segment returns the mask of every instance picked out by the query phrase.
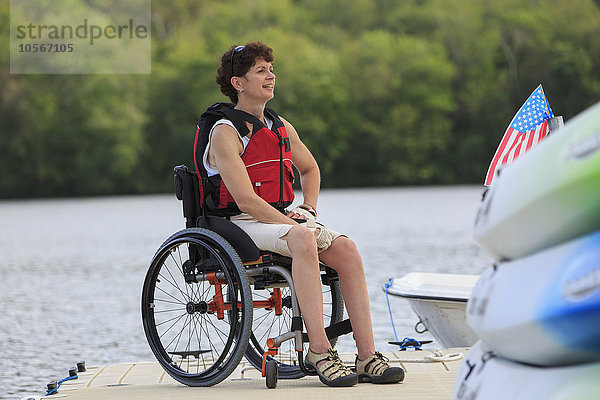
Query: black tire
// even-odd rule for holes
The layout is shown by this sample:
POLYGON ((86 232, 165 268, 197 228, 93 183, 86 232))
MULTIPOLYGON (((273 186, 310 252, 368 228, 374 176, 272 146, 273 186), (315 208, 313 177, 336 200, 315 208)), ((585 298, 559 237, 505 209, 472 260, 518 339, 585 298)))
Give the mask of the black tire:
MULTIPOLYGON (((291 330, 292 312, 291 308, 284 305, 283 312, 280 316, 275 315, 274 310, 260 309, 254 309, 252 332, 245 357, 255 368, 262 370, 262 356, 268 348, 266 342, 268 338, 277 336, 291 330)), ((276 357, 268 356, 267 361, 276 360, 278 367, 278 378, 283 379, 296 379, 305 376, 298 365, 297 354, 295 350, 295 342, 293 339, 283 342, 276 357)), ((331 280, 331 286, 323 284, 324 314, 324 322, 326 327, 343 320, 344 312, 344 302, 338 280, 331 280)), ((273 289, 255 290, 253 292, 253 300, 264 300, 269 298, 273 289)), ((281 292, 284 299, 290 295, 290 287, 282 287, 281 292)), ((333 338, 329 340, 333 348, 337 342, 337 338, 333 338)), ((309 344, 305 343, 305 354, 309 344)))
POLYGON ((271 359, 266 362, 265 371, 266 384, 267 388, 272 389, 276 388, 277 384, 278 374, 278 365, 275 360, 271 359))
POLYGON ((249 283, 240 259, 229 243, 216 233, 202 228, 189 228, 174 234, 159 248, 152 261, 145 279, 142 295, 142 317, 145 334, 152 351, 165 371, 177 381, 190 386, 212 386, 227 378, 240 362, 248 345, 252 322, 252 297, 249 283), (214 300, 219 288, 205 280, 195 281, 189 277, 213 274, 219 279, 221 299, 232 308, 218 315, 214 300))

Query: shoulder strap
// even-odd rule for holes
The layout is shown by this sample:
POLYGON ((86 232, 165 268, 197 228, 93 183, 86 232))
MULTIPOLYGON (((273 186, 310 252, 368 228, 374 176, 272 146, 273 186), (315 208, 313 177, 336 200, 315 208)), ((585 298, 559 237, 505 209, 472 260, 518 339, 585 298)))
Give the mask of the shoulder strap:
POLYGON ((265 113, 267 117, 273 121, 273 125, 276 127, 284 126, 283 125, 283 123, 277 114, 273 109, 269 108, 265 108, 265 113))
MULTIPOLYGON (((237 118, 244 121, 244 122, 248 122, 252 125, 253 129, 253 134, 261 129, 266 126, 257 118, 253 115, 241 110, 237 110, 233 109, 231 113, 237 118)), ((245 123, 244 126, 247 135, 248 131, 249 131, 245 123)), ((241 135, 244 136, 246 135, 241 135)))
MULTIPOLYGON (((201 116, 201 120, 206 119, 212 123, 204 124, 206 128, 201 126, 201 129, 211 129, 215 122, 222 118, 226 118, 232 122, 239 133, 243 137, 247 135, 250 132, 245 123, 246 118, 245 117, 244 112, 234 109, 234 103, 215 103, 208 108, 201 116)), ((206 133, 208 136, 208 131, 206 133)))
MULTIPOLYGON (((234 103, 221 103, 212 104, 202 115, 202 117, 207 117, 212 116, 216 118, 210 125, 212 126, 219 119, 224 117, 230 120, 234 125, 242 137, 246 136, 250 132, 245 122, 249 122, 253 127, 253 133, 258 132, 261 128, 266 127, 260 120, 253 115, 241 110, 236 110, 234 103)), ((283 124, 276 112, 270 108, 265 108, 265 113, 267 117, 273 121, 275 127, 281 127, 283 124)))

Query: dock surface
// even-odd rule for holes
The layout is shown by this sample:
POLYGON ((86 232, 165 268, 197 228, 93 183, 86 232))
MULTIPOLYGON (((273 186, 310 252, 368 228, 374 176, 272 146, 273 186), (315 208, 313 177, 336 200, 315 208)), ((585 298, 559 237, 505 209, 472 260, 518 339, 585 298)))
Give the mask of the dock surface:
MULTIPOLYGON (((331 388, 322 384, 316 376, 310 376, 299 379, 278 380, 277 389, 266 389, 265 380, 257 370, 244 360, 228 378, 219 384, 212 387, 189 387, 178 383, 167 374, 157 362, 129 363, 89 367, 86 372, 80 373, 78 379, 64 382, 52 399, 85 400, 108 400, 167 399, 174 400, 196 398, 218 398, 222 400, 243 400, 263 399, 268 395, 276 395, 287 400, 330 399, 332 395, 341 396, 345 399, 383 398, 396 399, 426 399, 437 400, 452 399, 454 380, 467 348, 442 349, 442 354, 426 350, 420 351, 400 351, 383 353, 390 359, 390 365, 402 367, 407 372, 403 383, 384 385, 364 383, 348 388, 331 388)), ((341 359, 349 365, 354 365, 355 354, 341 354, 341 359)))

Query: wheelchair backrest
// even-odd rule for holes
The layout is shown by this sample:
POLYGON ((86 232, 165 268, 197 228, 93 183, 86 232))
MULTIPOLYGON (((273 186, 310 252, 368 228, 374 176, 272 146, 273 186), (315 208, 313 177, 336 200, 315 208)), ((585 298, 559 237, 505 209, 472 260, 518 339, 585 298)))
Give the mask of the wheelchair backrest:
POLYGON ((194 171, 190 171, 185 165, 181 165, 174 168, 174 180, 176 197, 183 202, 183 212, 187 228, 196 227, 198 218, 201 214, 201 207, 199 197, 199 184, 196 172, 194 171))
POLYGON ((260 257, 260 252, 250 237, 239 227, 225 218, 212 215, 208 215, 201 218, 202 214, 202 210, 200 202, 199 182, 195 171, 190 171, 185 165, 181 165, 174 168, 174 180, 176 197, 183 202, 183 212, 186 223, 186 228, 203 227, 215 232, 227 240, 234 248, 243 262, 248 262, 256 260, 260 257))

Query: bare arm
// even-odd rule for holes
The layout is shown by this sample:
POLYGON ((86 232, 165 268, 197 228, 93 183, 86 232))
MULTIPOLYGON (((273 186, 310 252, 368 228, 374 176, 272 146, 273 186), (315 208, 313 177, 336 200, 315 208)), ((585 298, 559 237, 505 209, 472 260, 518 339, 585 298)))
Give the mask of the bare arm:
POLYGON ((300 174, 300 180, 304 199, 303 203, 312 206, 316 211, 318 198, 320 188, 320 171, 316 161, 308 149, 300 139, 298 134, 294 127, 282 117, 281 119, 285 126, 287 134, 290 139, 292 158, 294 164, 300 174))
POLYGON ((241 211, 249 214, 260 221, 270 223, 278 223, 295 225, 297 223, 281 213, 256 194, 253 189, 252 185, 244 164, 240 156, 242 148, 237 132, 230 126, 222 124, 217 126, 213 132, 209 152, 227 188, 235 200, 241 211))

